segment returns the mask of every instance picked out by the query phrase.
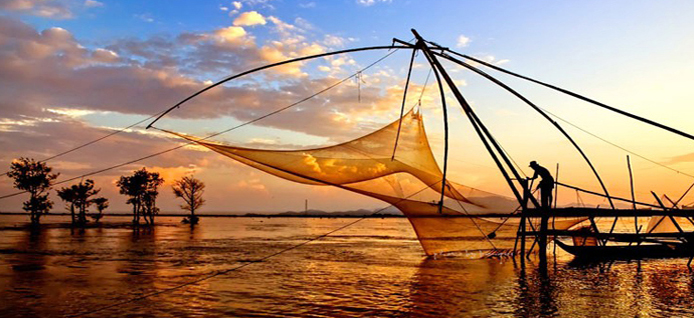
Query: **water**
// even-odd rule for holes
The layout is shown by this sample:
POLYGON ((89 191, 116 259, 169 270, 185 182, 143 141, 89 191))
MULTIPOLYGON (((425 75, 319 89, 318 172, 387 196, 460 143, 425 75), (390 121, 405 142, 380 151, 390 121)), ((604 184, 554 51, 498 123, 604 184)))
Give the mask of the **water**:
MULTIPOLYGON (((694 274, 688 272, 685 259, 657 260, 589 265, 572 265, 570 256, 559 252, 556 264, 550 264, 548 277, 541 276, 531 261, 523 271, 509 259, 472 260, 460 258, 429 259, 425 258, 406 219, 366 219, 335 234, 259 263, 187 287, 109 309, 91 316, 158 317, 210 317, 233 316, 273 317, 485 317, 536 317, 540 316, 579 317, 664 317, 694 315, 694 274)), ((161 217, 153 230, 136 231, 129 227, 127 217, 109 217, 102 228, 73 230, 59 223, 68 221, 65 217, 47 217, 43 220, 48 226, 36 234, 16 226, 25 222, 26 216, 0 216, 0 317, 51 317, 82 313, 153 291, 171 287, 266 256, 354 221, 350 219, 242 218, 207 218, 195 229, 180 224, 180 219, 161 217)))

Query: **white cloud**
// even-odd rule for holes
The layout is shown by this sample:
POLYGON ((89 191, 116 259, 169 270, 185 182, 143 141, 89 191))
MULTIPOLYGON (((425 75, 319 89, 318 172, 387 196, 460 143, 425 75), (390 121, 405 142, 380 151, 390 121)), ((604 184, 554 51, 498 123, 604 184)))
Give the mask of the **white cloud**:
POLYGON ((311 1, 313 2, 299 3, 299 7, 304 8, 315 8, 316 6, 316 2, 315 2, 311 1))
POLYGON ((46 111, 53 113, 70 117, 75 118, 95 113, 97 111, 81 109, 59 108, 47 108, 46 111))
POLYGON ((28 0, 7 0, 3 1, 0 1, 0 8, 5 10, 18 11, 28 10, 32 9, 35 5, 36 4, 32 1, 28 0))
POLYGON ((92 57, 96 62, 109 63, 116 62, 120 59, 119 58, 118 54, 113 51, 105 49, 99 48, 98 48, 92 52, 92 57))
POLYGON ((0 0, 0 9, 11 11, 19 11, 38 16, 54 19, 68 19, 73 17, 73 14, 66 4, 60 1, 52 0, 0 0))
POLYGON ((236 10, 240 10, 242 7, 242 3, 237 1, 233 1, 235 2, 232 2, 232 4, 235 8, 236 10))
POLYGON ((245 12, 240 15, 233 21, 233 25, 238 26, 245 26, 264 25, 267 23, 265 18, 262 15, 255 11, 251 11, 249 12, 245 12))
POLYGON ((460 48, 465 47, 469 44, 471 40, 467 37, 464 35, 460 35, 457 40, 457 42, 456 46, 460 48))
POLYGON ((273 16, 268 17, 268 18, 275 26, 276 31, 280 33, 282 35, 286 37, 290 36, 291 32, 294 31, 302 31, 294 25, 281 21, 280 19, 273 16))
POLYGON ((222 11, 229 11, 229 8, 224 6, 220 6, 219 9, 222 11))
POLYGON ((146 22, 150 23, 154 22, 154 20, 150 14, 135 14, 134 17, 146 22))
POLYGON ((501 65, 510 62, 510 60, 506 59, 497 59, 495 56, 491 55, 487 55, 479 59, 488 63, 496 65, 501 65))
POLYGON ((494 64, 496 65, 500 65, 505 64, 511 61, 508 59, 503 59, 498 61, 494 64))
POLYGON ((297 17, 294 22, 299 27, 305 30, 312 30, 316 28, 308 21, 300 17, 297 17))
POLYGON ((84 2, 84 6, 90 8, 97 7, 101 7, 105 5, 101 2, 93 0, 87 0, 84 2))
POLYGON ((356 3, 363 6, 371 6, 377 3, 390 3, 393 1, 391 0, 356 0, 356 3))
POLYGON ((326 34, 323 39, 322 43, 327 46, 332 47, 342 47, 348 42, 352 42, 356 39, 350 38, 345 38, 329 34, 326 34))

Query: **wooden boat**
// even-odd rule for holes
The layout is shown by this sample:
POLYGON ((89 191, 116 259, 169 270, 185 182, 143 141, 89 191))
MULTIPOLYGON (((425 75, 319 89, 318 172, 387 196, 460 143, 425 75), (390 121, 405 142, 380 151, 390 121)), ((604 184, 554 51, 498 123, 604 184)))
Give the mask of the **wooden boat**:
POLYGON ((629 259, 660 258, 687 257, 692 256, 692 248, 690 244, 679 242, 672 242, 650 243, 626 245, 606 245, 602 246, 584 245, 569 245, 557 239, 556 244, 565 251, 581 259, 629 259))

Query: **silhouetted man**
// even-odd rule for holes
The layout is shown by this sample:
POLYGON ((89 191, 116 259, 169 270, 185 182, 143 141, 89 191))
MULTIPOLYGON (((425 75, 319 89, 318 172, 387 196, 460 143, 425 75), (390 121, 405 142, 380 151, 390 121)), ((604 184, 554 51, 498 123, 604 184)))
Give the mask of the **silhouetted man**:
POLYGON ((552 191, 554 187, 554 179, 550 173, 547 169, 541 166, 535 161, 531 161, 529 167, 531 167, 535 172, 533 177, 528 180, 533 180, 540 176, 541 180, 538 185, 536 189, 540 189, 541 200, 541 204, 542 208, 547 209, 551 208, 552 196, 552 191))

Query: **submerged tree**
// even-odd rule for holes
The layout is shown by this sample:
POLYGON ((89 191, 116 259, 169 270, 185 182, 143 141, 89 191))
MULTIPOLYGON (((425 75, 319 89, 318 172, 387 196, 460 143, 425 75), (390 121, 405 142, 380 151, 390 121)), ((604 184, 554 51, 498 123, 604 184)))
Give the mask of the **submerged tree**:
POLYGON ((23 209, 30 213, 30 217, 32 225, 38 225, 40 222, 40 217, 48 212, 53 207, 53 202, 49 200, 47 191, 50 190, 52 185, 59 174, 51 174, 52 168, 48 167, 44 162, 38 162, 33 159, 23 157, 15 160, 11 163, 10 171, 6 174, 14 180, 14 188, 28 192, 30 196, 29 200, 24 202, 23 209))
POLYGON ((75 191, 72 190, 72 188, 63 188, 59 190, 57 190, 57 194, 60 199, 67 203, 66 208, 66 209, 70 211, 71 215, 71 220, 73 224, 76 223, 75 205, 76 195, 75 191))
POLYGON ((87 180, 78 184, 63 188, 57 191, 59 197, 68 204, 67 208, 70 210, 73 224, 84 225, 88 222, 86 218, 89 206, 93 203, 93 199, 91 197, 99 193, 101 189, 94 189, 94 181, 88 178, 87 180))
POLYGON ((203 205, 205 201, 202 197, 206 185, 201 181, 191 176, 184 176, 181 180, 176 180, 172 186, 173 191, 176 197, 182 198, 186 203, 180 206, 181 208, 190 212, 190 215, 182 221, 185 223, 189 223, 192 225, 198 224, 198 218, 195 214, 195 211, 199 209, 203 205))
POLYGON ((94 213, 90 216, 96 221, 94 222, 99 222, 99 221, 103 216, 103 211, 110 206, 107 198, 103 197, 99 197, 92 200, 92 203, 94 203, 98 212, 99 213, 94 213))
POLYGON ((117 183, 120 189, 120 193, 128 196, 130 198, 125 202, 133 206, 133 224, 139 224, 141 216, 147 225, 154 225, 154 215, 158 214, 159 209, 156 206, 156 199, 158 195, 158 188, 164 181, 157 172, 148 172, 145 167, 140 170, 135 170, 132 176, 122 176, 117 183))

